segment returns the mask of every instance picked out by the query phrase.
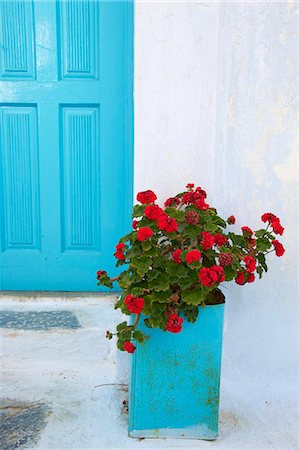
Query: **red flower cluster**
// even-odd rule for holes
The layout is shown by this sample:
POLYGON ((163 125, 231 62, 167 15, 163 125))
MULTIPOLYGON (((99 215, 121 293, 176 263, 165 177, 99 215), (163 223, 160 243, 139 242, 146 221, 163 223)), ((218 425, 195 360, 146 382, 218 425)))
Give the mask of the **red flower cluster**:
POLYGON ((202 198, 199 199, 195 202, 195 206, 200 210, 204 210, 209 208, 209 204, 206 203, 204 199, 204 198, 200 197, 202 198))
POLYGON ((141 241, 142 242, 150 238, 154 234, 152 229, 148 227, 140 227, 137 233, 137 240, 141 241))
POLYGON ((107 275, 107 272, 105 271, 100 270, 98 271, 97 272, 97 276, 98 278, 103 277, 107 275))
POLYGON ((145 302, 143 298, 134 297, 130 294, 129 294, 125 297, 124 301, 125 305, 126 305, 128 310, 133 313, 136 314, 140 314, 144 307, 145 302))
POLYGON ((253 232, 248 226, 244 226, 240 229, 242 229, 244 237, 247 238, 251 238, 253 234, 253 232))
POLYGON ((174 232, 178 230, 178 224, 176 220, 172 218, 165 214, 160 216, 159 216, 157 220, 157 224, 159 229, 164 231, 170 233, 174 232))
POLYGON ((231 252, 227 252, 225 253, 221 253, 218 255, 219 263, 221 266, 226 267, 224 266, 229 266, 234 260, 233 254, 231 252))
POLYGON ((180 204, 180 198, 178 197, 171 197, 167 199, 164 204, 166 206, 164 207, 176 206, 180 204))
POLYGON ((206 250, 210 249, 213 247, 214 243, 214 237, 208 232, 204 232, 203 230, 202 235, 203 239, 200 243, 203 249, 206 250))
POLYGON ((219 283, 223 281, 225 281, 225 276, 223 268, 215 265, 208 268, 206 267, 202 268, 199 273, 199 277, 200 281, 203 286, 210 287, 217 283, 219 283))
POLYGON ((274 245, 275 252, 278 257, 282 256, 285 252, 284 246, 277 240, 276 239, 272 241, 273 247, 274 245))
POLYGON ((192 190, 194 187, 195 186, 194 183, 188 183, 186 186, 186 188, 192 190))
POLYGON ((228 241, 227 237, 220 233, 219 233, 215 235, 214 236, 214 240, 215 244, 219 246, 223 246, 228 241))
POLYGON ((234 216, 232 215, 228 217, 227 222, 229 224, 235 224, 236 220, 234 216))
POLYGON ((133 220, 132 225, 132 227, 135 231, 138 227, 139 221, 137 220, 133 220))
POLYGON ((158 219, 158 217, 166 213, 157 205, 147 205, 145 209, 144 214, 147 218, 154 221, 158 219))
POLYGON ((185 221, 189 224, 191 225, 195 225, 200 221, 200 217, 199 216, 195 211, 191 210, 189 211, 187 211, 185 215, 185 221))
POLYGON ((245 272, 239 271, 238 270, 237 275, 235 279, 235 282, 240 285, 244 285, 246 281, 248 281, 246 282, 250 283, 254 282, 255 278, 255 277, 254 273, 250 273, 246 274, 245 272), (246 279, 246 275, 247 276, 247 280, 246 279))
POLYGON ((254 282, 255 278, 255 275, 253 273, 249 273, 247 278, 247 282, 250 283, 254 282))
POLYGON ((245 273, 240 271, 239 272, 238 270, 237 275, 235 279, 235 282, 240 285, 244 285, 245 283, 245 273))
POLYGON ((156 194, 152 191, 150 190, 146 190, 148 191, 139 192, 137 195, 137 199, 140 203, 145 204, 149 204, 154 202, 157 198, 156 194))
POLYGON ((269 222, 269 223, 272 227, 275 234, 283 235, 284 229, 281 225, 280 220, 277 216, 272 213, 265 213, 261 216, 261 220, 264 222, 269 222))
POLYGON ((116 249, 115 256, 118 260, 125 260, 125 256, 123 250, 125 245, 124 243, 120 243, 116 245, 116 249))
POLYGON ((125 341, 124 346, 124 350, 127 352, 133 354, 136 349, 135 345, 129 341, 125 341))
POLYGON ((256 262, 254 258, 252 256, 248 255, 249 256, 245 256, 243 260, 245 264, 246 268, 246 272, 251 273, 255 271, 256 267, 256 262))
POLYGON ((180 255, 182 251, 182 249, 178 249, 176 250, 172 253, 172 257, 175 263, 179 264, 181 261, 180 255))
POLYGON ((172 333, 176 333, 181 332, 182 328, 182 326, 183 322, 185 321, 176 314, 170 314, 168 318, 168 321, 166 325, 166 330, 172 332, 172 333))
POLYGON ((193 262, 199 261, 201 257, 201 252, 199 250, 195 249, 190 251, 186 254, 186 260, 187 264, 191 264, 193 262))

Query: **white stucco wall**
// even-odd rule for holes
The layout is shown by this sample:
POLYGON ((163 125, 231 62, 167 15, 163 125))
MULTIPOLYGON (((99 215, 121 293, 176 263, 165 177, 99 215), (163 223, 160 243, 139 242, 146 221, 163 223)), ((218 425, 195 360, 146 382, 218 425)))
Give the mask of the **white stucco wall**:
POLYGON ((298 64, 297 56, 295 2, 232 2, 150 1, 135 0, 135 192, 151 188, 163 198, 174 194, 182 189, 187 182, 194 182, 208 190, 210 202, 225 217, 233 213, 237 218, 237 229, 244 225, 259 227, 261 213, 270 211, 279 215, 286 230, 282 240, 287 250, 285 256, 279 259, 272 254, 269 259, 270 271, 263 279, 245 287, 228 284, 224 354, 224 365, 236 365, 243 376, 280 381, 293 378, 298 356, 297 347, 298 280, 296 252, 298 248, 296 183, 298 176, 298 162, 296 156, 295 93, 298 64))

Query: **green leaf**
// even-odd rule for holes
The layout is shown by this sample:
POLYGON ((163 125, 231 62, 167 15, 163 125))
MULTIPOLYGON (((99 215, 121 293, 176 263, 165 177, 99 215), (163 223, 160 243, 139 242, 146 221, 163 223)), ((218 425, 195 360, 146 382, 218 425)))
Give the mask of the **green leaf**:
POLYGON ((145 208, 145 206, 143 205, 135 205, 133 209, 132 217, 134 218, 143 216, 145 208))
MULTIPOLYGON (((170 290, 167 291, 153 292, 150 294, 149 294, 144 297, 146 305, 144 306, 150 305, 150 309, 154 303, 156 304, 157 302, 162 303, 166 303, 168 299, 173 292, 170 290)), ((144 309, 143 313, 146 314, 145 310, 144 309)))
POLYGON ((130 287, 132 280, 131 281, 131 276, 129 271, 124 271, 126 272, 122 272, 119 278, 118 282, 121 289, 126 289, 130 287))
POLYGON ((196 238, 199 234, 199 227, 195 225, 186 225, 184 229, 183 234, 192 239, 196 238))
POLYGON ((236 276, 237 274, 237 270, 231 266, 227 266, 223 268, 225 273, 225 281, 229 281, 233 280, 236 276))
POLYGON ((237 235, 231 232, 229 233, 228 234, 229 239, 230 238, 233 243, 234 244, 239 246, 244 247, 246 246, 246 242, 244 237, 240 235, 237 235))
POLYGON ((196 320, 197 319, 199 310, 198 311, 198 306, 192 305, 186 305, 184 309, 184 314, 187 320, 190 322, 194 323, 196 320))
POLYGON ((149 240, 145 240, 147 241, 142 242, 142 249, 145 251, 147 251, 151 249, 152 245, 151 241, 149 240))
POLYGON ((194 289, 190 290, 190 289, 187 290, 182 292, 181 297, 184 302, 189 305, 193 305, 197 306, 204 302, 205 293, 200 285, 194 289))
POLYGON ((134 287, 134 288, 130 290, 132 291, 130 291, 132 296, 135 297, 137 297, 143 295, 144 289, 140 287, 134 287))
POLYGON ((149 328, 153 328, 153 327, 149 319, 150 318, 146 318, 145 320, 144 318, 144 324, 147 325, 145 326, 149 328))
POLYGON ((166 268, 166 272, 173 276, 173 277, 180 278, 187 278, 189 274, 189 270, 182 264, 183 263, 177 264, 171 261, 167 264, 166 268))
POLYGON ((166 208, 165 211, 169 216, 173 218, 179 222, 184 222, 185 218, 185 212, 183 211, 177 210, 176 208, 170 207, 168 208, 166 208))
POLYGON ((266 259, 264 254, 263 253, 259 253, 257 256, 257 258, 259 262, 259 263, 265 271, 266 272, 268 271, 268 267, 266 263, 266 259))
POLYGON ((216 216, 213 221, 214 221, 214 223, 223 228, 226 228, 227 225, 225 220, 224 220, 218 216, 216 216))
POLYGON ((187 278, 179 278, 176 280, 177 284, 181 287, 181 289, 185 290, 192 286, 192 285, 198 281, 198 272, 196 271, 189 271, 189 274, 187 278))
POLYGON ((258 266, 256 269, 257 272, 259 276, 259 278, 263 278, 262 277, 263 270, 261 266, 258 266))
POLYGON ((264 237, 265 238, 258 238, 256 241, 256 247, 259 251, 263 252, 269 250, 272 244, 271 243, 268 239, 264 237))
POLYGON ((170 286, 169 279, 169 275, 168 275, 164 272, 160 272, 158 276, 153 280, 148 283, 149 289, 153 289, 153 290, 158 292, 161 291, 166 291, 168 290, 170 286))
POLYGON ((150 270, 147 274, 147 279, 148 281, 152 281, 156 279, 159 275, 160 271, 156 269, 152 269, 154 270, 150 270))
POLYGON ((214 223, 211 221, 207 222, 204 226, 204 231, 206 231, 210 233, 216 232, 218 230, 218 226, 214 223))
POLYGON ((143 332, 139 330, 135 330, 133 334, 133 337, 138 343, 142 344, 145 340, 145 336, 143 332))
POLYGON ((151 265, 151 258, 144 256, 143 257, 136 258, 138 257, 132 259, 131 262, 131 266, 132 266, 137 269, 136 270, 139 276, 143 277, 149 270, 151 265))
POLYGON ((133 232, 129 233, 121 238, 119 242, 124 243, 130 240, 133 234, 133 232))
POLYGON ((116 328, 118 332, 123 330, 123 329, 127 328, 128 325, 126 321, 124 321, 117 325, 117 328, 116 328))
POLYGON ((255 232, 255 236, 259 238, 259 237, 263 237, 267 231, 265 229, 261 229, 255 232))

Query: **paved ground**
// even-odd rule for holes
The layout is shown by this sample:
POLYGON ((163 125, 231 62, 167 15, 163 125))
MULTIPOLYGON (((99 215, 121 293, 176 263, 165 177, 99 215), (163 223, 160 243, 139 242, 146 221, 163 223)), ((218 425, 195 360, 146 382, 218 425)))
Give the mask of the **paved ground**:
POLYGON ((210 442, 191 440, 137 440, 128 437, 126 407, 123 403, 127 398, 128 357, 115 350, 113 341, 107 341, 104 336, 107 329, 112 328, 117 319, 113 306, 114 298, 110 296, 75 298, 37 298, 30 301, 15 300, 7 296, 2 299, 2 314, 0 318, 2 359, 0 418, 1 450, 33 448, 37 450, 52 449, 58 450, 97 449, 181 449, 196 448, 200 450, 214 449, 237 450, 294 450, 298 448, 296 421, 296 387, 285 380, 264 383, 257 370, 256 378, 247 379, 236 361, 234 366, 225 364, 225 354, 222 376, 220 425, 220 435, 217 441, 210 442))

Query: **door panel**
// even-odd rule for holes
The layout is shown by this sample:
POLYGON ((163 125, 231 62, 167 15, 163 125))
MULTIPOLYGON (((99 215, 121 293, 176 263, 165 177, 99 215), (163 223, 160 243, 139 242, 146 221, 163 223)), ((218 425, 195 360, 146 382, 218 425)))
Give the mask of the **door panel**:
POLYGON ((120 2, 81 0, 44 1, 0 0, 1 24, 1 73, 0 77, 1 125, 1 290, 65 290, 88 291, 97 290, 95 275, 97 268, 104 267, 113 272, 114 262, 111 256, 119 236, 126 232, 130 221, 129 214, 132 195, 132 136, 131 132, 132 124, 132 2, 120 2))

